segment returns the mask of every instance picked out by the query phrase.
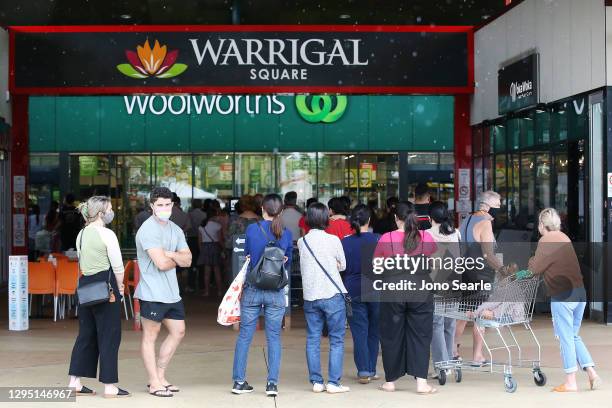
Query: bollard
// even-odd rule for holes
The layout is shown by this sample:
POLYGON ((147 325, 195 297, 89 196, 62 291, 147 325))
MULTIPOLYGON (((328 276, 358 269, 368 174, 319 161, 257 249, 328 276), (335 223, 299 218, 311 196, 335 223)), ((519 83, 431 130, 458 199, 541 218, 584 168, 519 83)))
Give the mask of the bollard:
MULTIPOLYGON (((141 331, 141 319, 139 299, 133 297, 134 307, 134 323, 133 330, 137 331, 141 331)), ((136 288, 139 282, 140 271, 139 268, 138 261, 134 259, 134 273, 133 271, 134 287, 136 288)))

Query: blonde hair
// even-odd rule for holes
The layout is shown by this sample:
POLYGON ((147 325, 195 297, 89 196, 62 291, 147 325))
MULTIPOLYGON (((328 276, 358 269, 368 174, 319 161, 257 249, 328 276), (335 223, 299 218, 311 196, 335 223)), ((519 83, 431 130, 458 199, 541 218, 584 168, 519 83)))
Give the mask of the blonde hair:
POLYGON ((560 231, 561 227, 561 220, 559 215, 557 211, 553 208, 545 208, 540 212, 539 217, 539 223, 548 231, 560 231))
POLYGON ((81 203, 78 208, 86 223, 88 225, 93 222, 98 218, 99 214, 105 212, 110 202, 110 198, 106 196, 93 196, 84 203, 81 203))

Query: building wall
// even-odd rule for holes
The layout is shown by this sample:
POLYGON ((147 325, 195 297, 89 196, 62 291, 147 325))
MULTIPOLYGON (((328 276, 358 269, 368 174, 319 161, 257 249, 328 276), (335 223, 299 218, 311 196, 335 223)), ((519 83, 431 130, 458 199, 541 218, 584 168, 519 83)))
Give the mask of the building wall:
POLYGON ((532 50, 536 50, 540 55, 540 101, 546 103, 598 88, 606 85, 606 25, 604 0, 526 0, 475 33, 475 76, 476 86, 471 108, 471 123, 475 124, 498 117, 498 93, 497 72, 502 64, 532 50))

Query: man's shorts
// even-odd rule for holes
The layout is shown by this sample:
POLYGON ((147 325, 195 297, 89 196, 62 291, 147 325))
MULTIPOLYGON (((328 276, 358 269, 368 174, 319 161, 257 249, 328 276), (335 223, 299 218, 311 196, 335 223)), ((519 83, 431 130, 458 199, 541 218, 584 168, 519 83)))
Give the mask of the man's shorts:
POLYGON ((185 315, 183 302, 181 301, 174 303, 166 303, 147 301, 140 300, 141 310, 141 317, 150 320, 160 323, 165 319, 180 320, 185 320, 185 315))

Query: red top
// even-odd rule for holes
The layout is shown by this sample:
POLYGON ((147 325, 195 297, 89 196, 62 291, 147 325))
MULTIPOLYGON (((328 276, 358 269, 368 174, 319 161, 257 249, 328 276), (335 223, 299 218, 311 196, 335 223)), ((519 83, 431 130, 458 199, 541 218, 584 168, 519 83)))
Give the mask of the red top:
POLYGON ((305 216, 302 216, 299 220, 298 225, 300 229, 304 230, 304 234, 308 233, 310 231, 310 227, 307 225, 306 221, 305 216))
POLYGON ((341 240, 347 236, 351 236, 354 232, 351 227, 348 221, 344 219, 330 219, 328 227, 324 231, 328 233, 336 236, 341 240))

